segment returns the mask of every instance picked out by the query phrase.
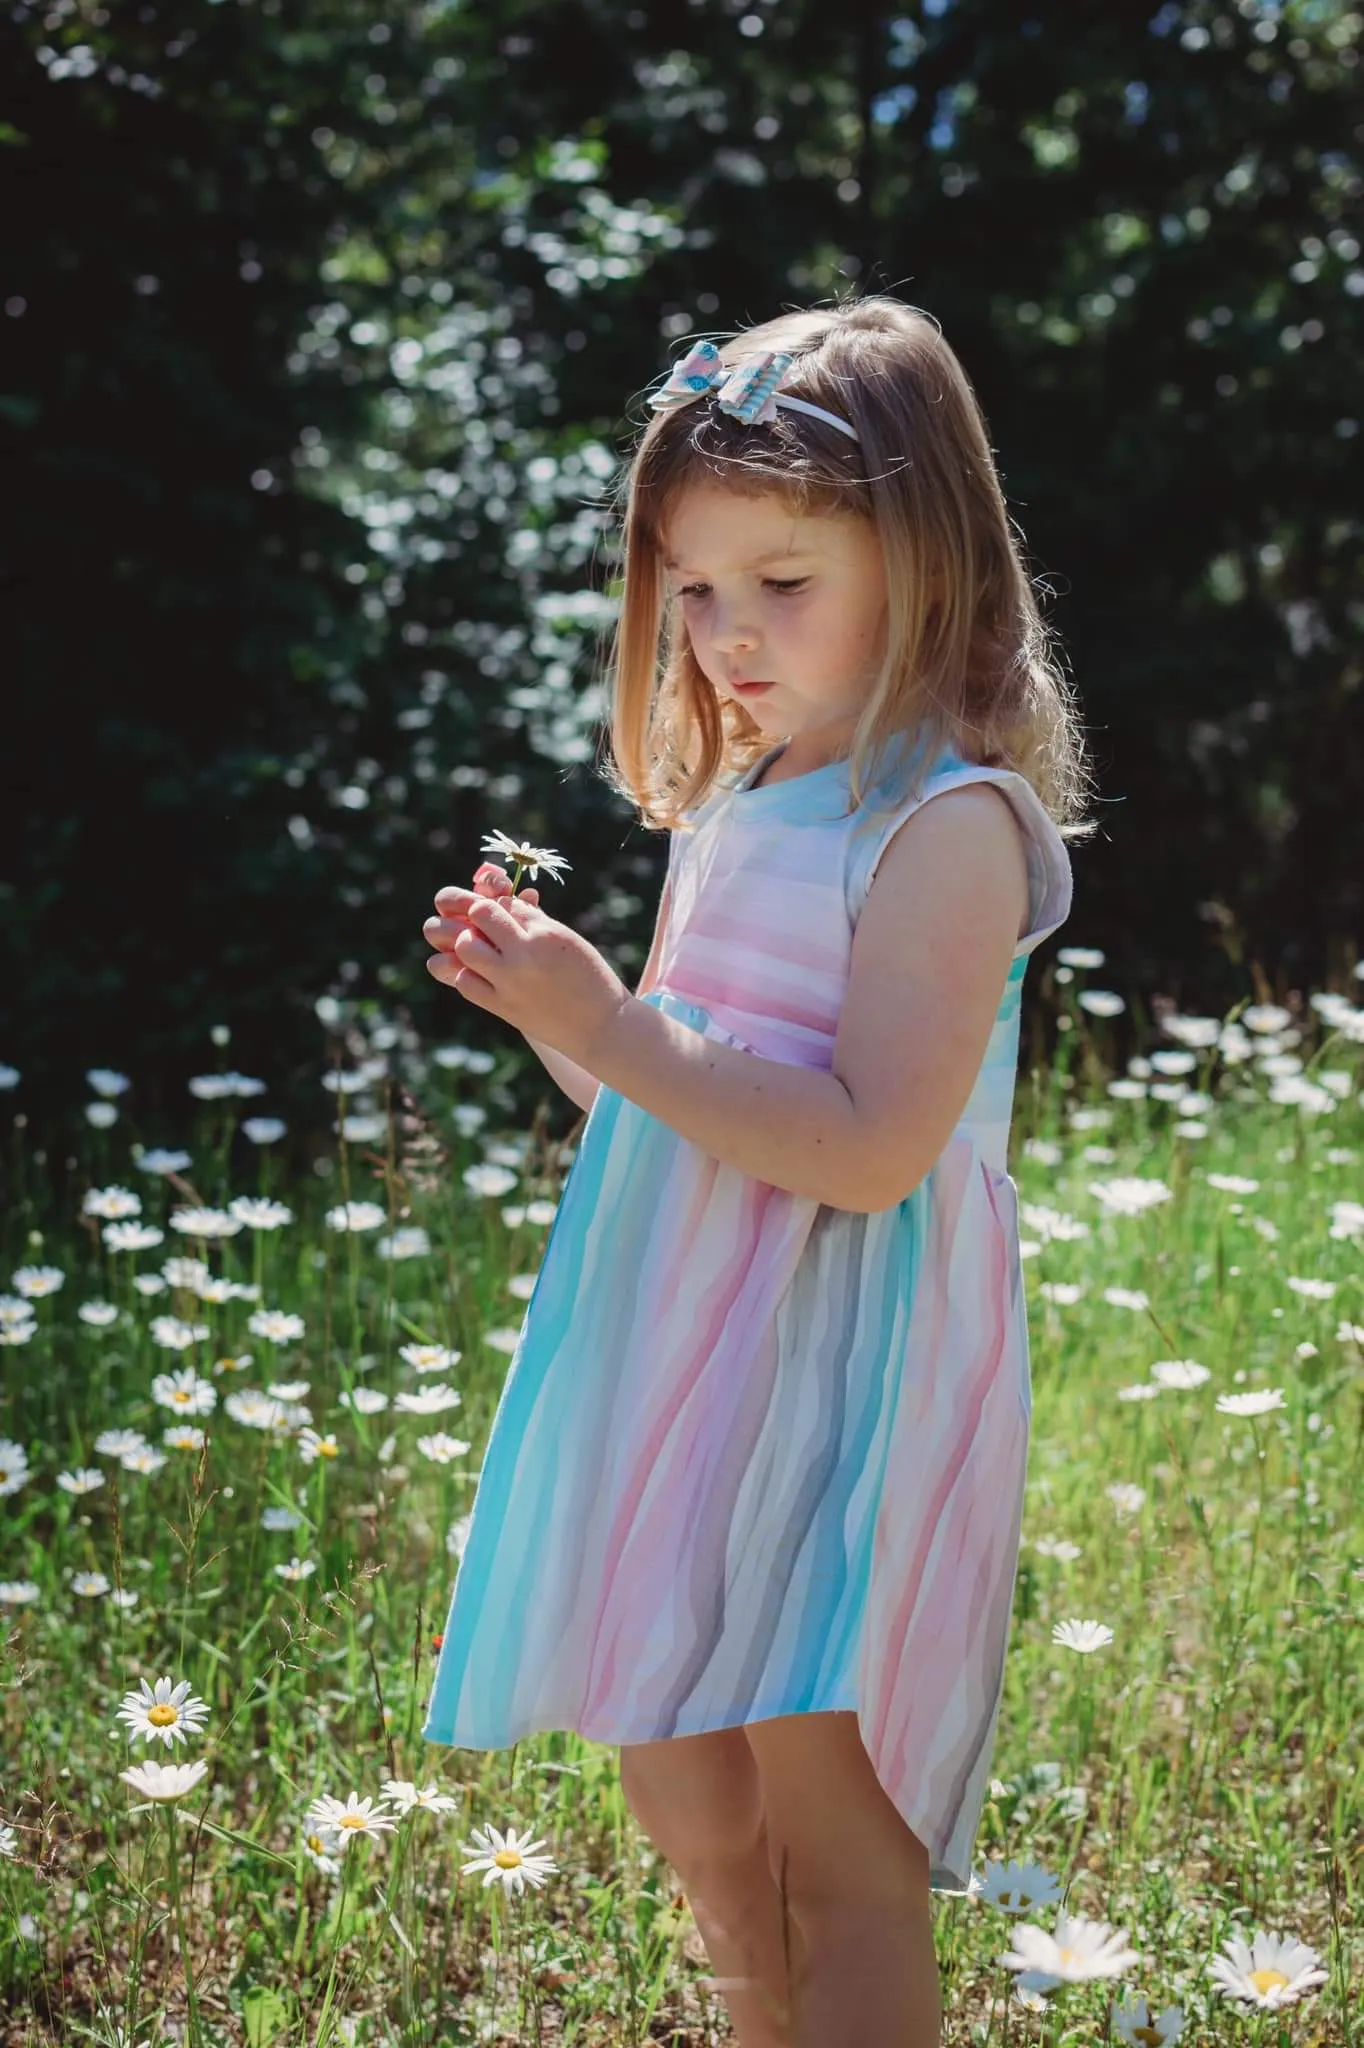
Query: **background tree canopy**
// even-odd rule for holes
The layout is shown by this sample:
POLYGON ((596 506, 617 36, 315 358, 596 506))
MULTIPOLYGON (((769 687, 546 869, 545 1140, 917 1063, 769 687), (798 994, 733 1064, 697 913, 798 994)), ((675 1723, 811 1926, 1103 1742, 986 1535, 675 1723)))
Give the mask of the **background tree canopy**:
POLYGON ((181 0, 175 7, 55 0, 0 12, 0 167, 7 232, 0 415, 7 453, 6 652, 18 683, 5 755, 2 1043, 34 1103, 66 1101, 85 1067, 112 1063, 178 1102, 216 1023, 232 1026, 232 1061, 317 1113, 318 996, 375 997, 427 1034, 495 1044, 506 1031, 429 980, 419 928, 438 885, 469 877, 494 826, 560 848, 574 867, 554 905, 628 973, 643 960, 665 853, 600 781, 602 648, 613 556, 604 500, 649 386, 682 340, 854 289, 888 289, 939 317, 982 396, 1007 491, 1082 696, 1099 776, 1101 837, 1079 853, 1072 941, 1103 945, 1117 978, 1200 1007, 1234 999, 1257 963, 1273 991, 1324 983, 1354 961, 1364 880, 1359 473, 1361 14, 1336 1, 931 0, 899 11, 791 0, 364 5, 355 0, 181 0))

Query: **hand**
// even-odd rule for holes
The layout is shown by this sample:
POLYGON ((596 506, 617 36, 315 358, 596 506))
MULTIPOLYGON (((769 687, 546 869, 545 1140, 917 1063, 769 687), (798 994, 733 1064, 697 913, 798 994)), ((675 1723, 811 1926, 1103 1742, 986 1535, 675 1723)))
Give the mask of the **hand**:
POLYGON ((479 870, 474 890, 446 887, 434 898, 438 915, 426 921, 424 935, 437 952, 427 963, 428 971, 471 1001, 589 1068, 590 1052, 618 1009, 630 999, 629 991, 590 942, 540 909, 536 891, 510 895, 510 877, 489 865, 479 870))

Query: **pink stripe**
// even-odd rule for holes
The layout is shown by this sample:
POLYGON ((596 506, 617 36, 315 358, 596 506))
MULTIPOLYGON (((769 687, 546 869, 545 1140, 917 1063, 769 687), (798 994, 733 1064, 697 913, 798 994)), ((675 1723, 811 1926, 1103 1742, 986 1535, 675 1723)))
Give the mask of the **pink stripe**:
MULTIPOLYGON (((948 1287, 952 1250, 971 1173, 977 1169, 970 1145, 950 1144, 933 1171, 931 1192, 932 1222, 918 1281, 919 1296, 906 1347, 931 1372, 943 1355, 942 1332, 951 1300, 948 1287), (929 1326, 922 1344, 914 1343, 919 1304, 926 1295, 929 1326), (953 1177, 944 1184, 944 1169, 953 1177)), ((910 1623, 923 1592, 923 1578, 942 1507, 962 1469, 970 1444, 978 1401, 953 1411, 973 1426, 958 1429, 954 1446, 918 1516, 918 1540, 913 1556, 898 1573, 903 1592, 889 1616, 880 1648, 879 1688, 866 1719, 878 1756, 885 1747, 910 1623)), ((894 1501, 896 1489, 888 1471, 882 1501, 894 1501)))
MULTIPOLYGON (((670 1498, 671 1481, 665 1474, 658 1498, 660 1504, 648 1515, 641 1515, 641 1502, 679 1416, 712 1360, 722 1328, 742 1296, 751 1271, 747 1259, 738 1254, 730 1260, 729 1277, 691 1304, 690 1334, 695 1338, 689 1350, 670 1357, 665 1343, 658 1346, 655 1384, 664 1397, 653 1421, 635 1447, 604 1551, 602 1585, 591 1630, 591 1671, 600 1650, 602 1658, 595 1685, 588 1688, 584 1712, 596 1716, 615 1692, 619 1642, 632 1640, 627 1624, 632 1578, 622 1567, 627 1546, 636 1539, 644 1545, 643 1553, 677 1566, 675 1543, 662 1542, 649 1549, 649 1528, 666 1513, 669 1523, 676 1520, 676 1501, 670 1498), (613 1615, 615 1628, 608 1630, 608 1615, 613 1615)), ((772 1198, 789 1199, 780 1191, 753 1180, 746 1189, 735 1244, 753 1246, 772 1198)), ((664 1285, 670 1299, 680 1291, 683 1263, 681 1256, 670 1259, 664 1285)), ((636 1574, 635 1596, 653 1608, 658 1594, 636 1574)), ((693 1438, 675 1441, 670 1456, 687 1466, 693 1438)), ((736 1332, 741 1355, 746 1331, 736 1332)))

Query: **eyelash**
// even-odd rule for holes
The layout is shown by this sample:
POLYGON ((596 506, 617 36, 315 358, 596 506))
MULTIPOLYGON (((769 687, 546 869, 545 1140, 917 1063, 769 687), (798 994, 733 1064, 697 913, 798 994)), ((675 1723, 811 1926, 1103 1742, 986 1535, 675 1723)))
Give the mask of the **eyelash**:
MULTIPOLYGON (((764 579, 765 586, 786 595, 793 595, 803 589, 810 579, 806 577, 795 579, 782 580, 774 579, 764 579)), ((677 594, 683 598, 696 595, 704 586, 693 585, 682 587, 677 594)))

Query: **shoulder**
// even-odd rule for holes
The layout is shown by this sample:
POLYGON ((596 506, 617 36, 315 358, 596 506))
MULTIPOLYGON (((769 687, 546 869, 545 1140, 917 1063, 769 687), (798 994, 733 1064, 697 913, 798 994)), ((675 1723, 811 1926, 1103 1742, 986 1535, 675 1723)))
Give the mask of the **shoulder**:
POLYGON ((906 903, 932 901, 935 920, 964 914, 979 935, 997 925, 1018 939, 1026 922, 1029 900, 1029 874, 1026 836, 1009 796, 997 785, 982 780, 933 791, 893 831, 876 861, 858 931, 870 925, 872 933, 901 925, 906 903))

